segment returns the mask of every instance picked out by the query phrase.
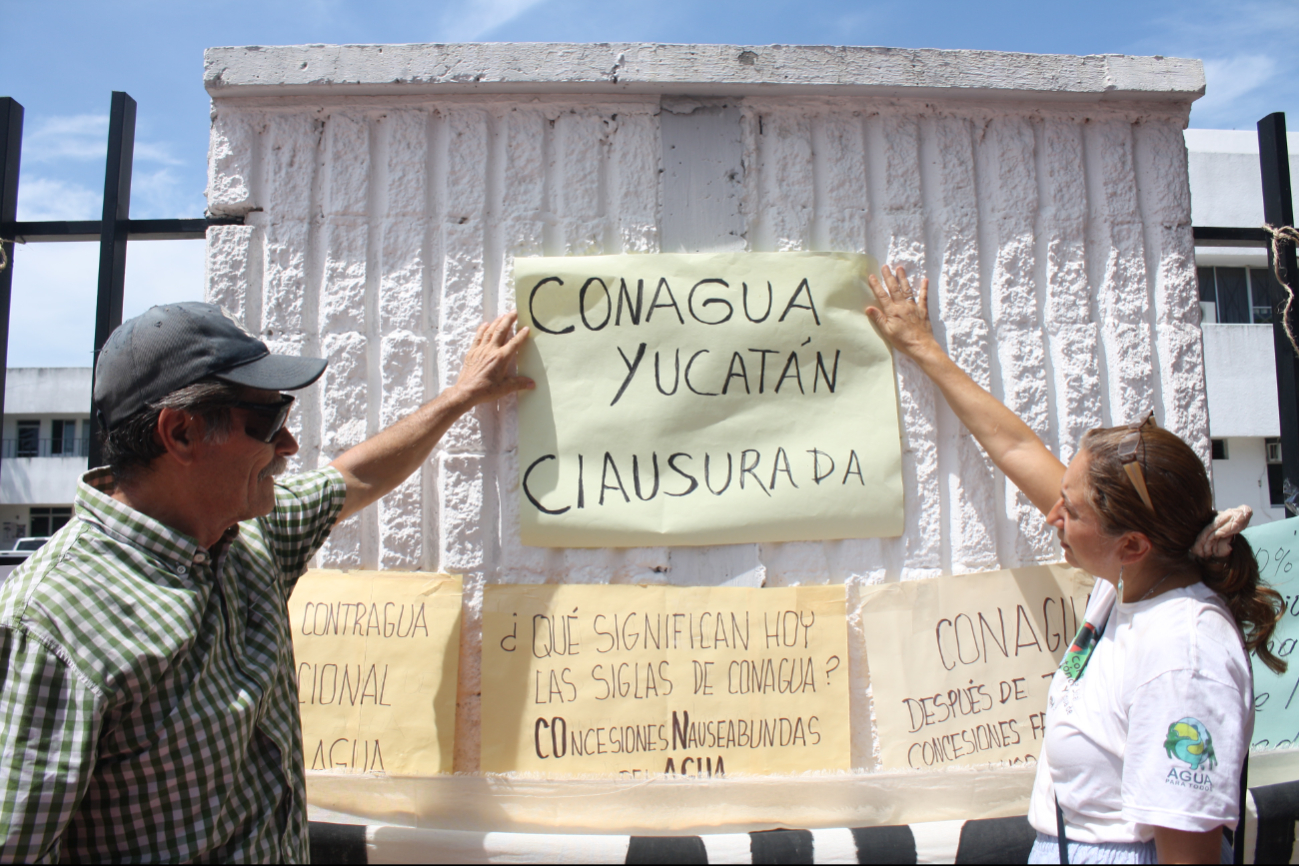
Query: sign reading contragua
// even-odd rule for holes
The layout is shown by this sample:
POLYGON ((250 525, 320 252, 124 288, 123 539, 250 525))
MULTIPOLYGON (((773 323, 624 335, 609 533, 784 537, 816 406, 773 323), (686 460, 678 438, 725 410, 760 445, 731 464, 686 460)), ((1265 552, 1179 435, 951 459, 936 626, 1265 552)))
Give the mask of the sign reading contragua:
POLYGON ((488 585, 483 599, 482 768, 485 772, 529 771, 555 776, 595 774, 714 776, 739 773, 783 773, 850 768, 849 706, 844 587, 840 585, 766 589, 656 586, 488 585))
POLYGON ((1034 763, 1041 750, 1048 690, 1055 671, 1079 627, 1094 579, 1080 571, 1063 565, 1030 567, 987 573, 911 581, 862 589, 862 620, 881 755, 884 769, 933 769, 955 764, 1034 763))
POLYGON ((453 759, 462 583, 459 577, 440 574, 357 572, 310 570, 298 581, 288 605, 295 654, 306 769, 318 771, 383 773, 392 776, 422 776, 451 771, 453 759))
POLYGON ((861 311, 874 298, 865 279, 876 263, 868 256, 838 253, 732 253, 515 259, 516 299, 520 320, 533 334, 520 355, 519 370, 537 381, 537 389, 519 397, 520 514, 522 543, 538 546, 615 547, 668 544, 691 545, 894 536, 903 530, 903 503, 897 397, 890 350, 861 311))

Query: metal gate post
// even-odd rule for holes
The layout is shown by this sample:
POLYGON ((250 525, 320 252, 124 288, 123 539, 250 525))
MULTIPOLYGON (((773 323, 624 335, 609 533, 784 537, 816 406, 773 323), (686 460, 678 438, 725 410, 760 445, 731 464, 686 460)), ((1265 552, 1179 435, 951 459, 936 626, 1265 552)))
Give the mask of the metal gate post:
MULTIPOLYGON (((17 101, 9 97, 0 97, 0 224, 16 222, 16 212, 24 109, 17 101)), ((5 245, 8 265, 0 274, 0 362, 4 362, 0 374, 0 421, 2 421, 7 367, 7 351, 13 270, 16 264, 13 245, 5 245)))
MULTIPOLYGON (((123 305, 136 113, 136 103, 127 93, 114 91, 112 95, 100 239, 99 281, 95 323, 94 361, 97 367, 98 356, 112 331, 121 324, 123 305)), ((102 450, 99 433, 99 421, 94 405, 92 388, 88 464, 92 469, 102 464, 102 450)))
MULTIPOLYGON (((1285 333, 1282 317, 1285 301, 1285 289, 1272 279, 1269 283, 1274 314, 1273 324, 1283 477, 1287 507, 1295 514, 1295 496, 1299 491, 1299 361, 1285 333)), ((1294 215, 1284 112, 1275 112, 1257 123, 1265 221, 1272 226, 1293 226, 1294 215)), ((1284 282, 1293 289, 1299 284, 1299 278, 1294 245, 1286 244, 1281 246, 1281 259, 1275 263, 1269 246, 1269 263, 1284 282)), ((1291 332, 1299 334, 1299 304, 1294 304, 1289 317, 1291 332)))

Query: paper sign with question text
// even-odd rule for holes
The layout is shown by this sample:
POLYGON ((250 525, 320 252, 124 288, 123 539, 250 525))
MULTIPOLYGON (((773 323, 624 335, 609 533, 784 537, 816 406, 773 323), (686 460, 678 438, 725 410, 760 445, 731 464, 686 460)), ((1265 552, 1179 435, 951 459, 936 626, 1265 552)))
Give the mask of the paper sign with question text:
POLYGON ((844 586, 774 588, 544 585, 485 587, 483 620, 482 769, 486 772, 532 771, 556 776, 617 773, 634 776, 666 774, 711 776, 849 769, 850 761, 849 707, 844 586))

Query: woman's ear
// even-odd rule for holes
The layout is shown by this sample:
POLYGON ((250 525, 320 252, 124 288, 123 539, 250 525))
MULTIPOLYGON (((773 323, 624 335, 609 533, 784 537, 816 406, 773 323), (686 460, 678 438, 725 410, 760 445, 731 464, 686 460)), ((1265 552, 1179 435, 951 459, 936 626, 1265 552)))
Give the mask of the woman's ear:
POLYGON ((186 412, 170 408, 163 408, 160 412, 154 435, 155 442, 162 446, 168 455, 184 465, 189 465, 197 459, 195 448, 202 440, 201 421, 186 412))
POLYGON ((1153 549, 1152 543, 1144 533, 1134 531, 1125 533, 1121 538, 1117 547, 1117 551, 1120 562, 1124 565, 1131 565, 1144 559, 1153 549))

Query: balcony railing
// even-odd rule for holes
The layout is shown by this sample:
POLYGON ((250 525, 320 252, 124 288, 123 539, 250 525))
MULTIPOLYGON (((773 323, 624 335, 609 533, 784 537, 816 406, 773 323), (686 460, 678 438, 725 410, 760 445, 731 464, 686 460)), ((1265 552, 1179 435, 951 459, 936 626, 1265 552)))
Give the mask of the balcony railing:
POLYGON ((0 450, 0 455, 4 459, 28 457, 32 458, 61 457, 89 457, 89 438, 76 438, 72 439, 62 438, 22 438, 18 439, 4 438, 0 450))

